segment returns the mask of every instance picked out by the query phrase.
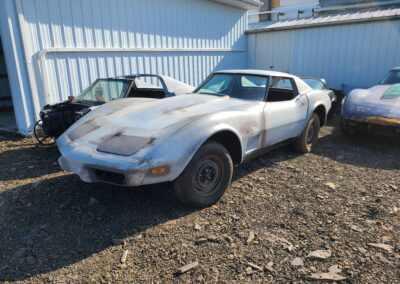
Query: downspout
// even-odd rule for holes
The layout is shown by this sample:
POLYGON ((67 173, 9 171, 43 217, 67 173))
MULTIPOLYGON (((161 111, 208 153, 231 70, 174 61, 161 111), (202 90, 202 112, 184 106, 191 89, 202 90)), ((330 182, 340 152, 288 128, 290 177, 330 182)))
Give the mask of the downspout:
POLYGON ((37 120, 39 113, 41 109, 38 91, 35 77, 31 59, 31 51, 28 44, 28 35, 27 33, 21 0, 17 0, 15 3, 15 11, 17 15, 18 23, 20 28, 22 43, 22 48, 24 52, 25 59, 25 63, 27 67, 27 72, 29 80, 29 83, 33 105, 34 114, 33 115, 34 120, 37 120))

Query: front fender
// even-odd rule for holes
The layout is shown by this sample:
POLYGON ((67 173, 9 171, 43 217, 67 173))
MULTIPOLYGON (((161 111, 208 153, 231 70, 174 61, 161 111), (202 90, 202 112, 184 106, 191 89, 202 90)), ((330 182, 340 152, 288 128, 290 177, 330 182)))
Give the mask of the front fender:
MULTIPOLYGON (((158 141, 156 146, 151 149, 146 156, 146 160, 152 161, 152 167, 161 166, 167 164, 170 169, 170 171, 167 178, 171 181, 177 178, 184 170, 200 147, 213 135, 222 131, 229 131, 236 135, 239 139, 241 146, 243 145, 242 135, 235 125, 235 120, 240 121, 240 118, 230 118, 230 124, 225 121, 219 121, 213 117, 202 117, 183 126, 158 141)), ((244 156, 243 149, 245 147, 241 147, 242 151, 241 155, 244 156)))
POLYGON ((364 89, 354 89, 345 97, 343 103, 341 112, 342 116, 345 120, 350 118, 358 111, 362 112, 365 107, 363 106, 359 106, 359 108, 354 108, 357 104, 357 100, 358 98, 358 102, 362 101, 362 99, 367 97, 369 93, 368 90, 364 89))

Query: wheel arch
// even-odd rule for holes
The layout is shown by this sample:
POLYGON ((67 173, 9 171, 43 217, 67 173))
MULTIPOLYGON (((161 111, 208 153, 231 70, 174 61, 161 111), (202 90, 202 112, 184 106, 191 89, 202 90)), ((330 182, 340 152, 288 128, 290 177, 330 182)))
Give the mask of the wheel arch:
POLYGON ((326 107, 322 104, 315 107, 313 113, 316 113, 318 116, 320 120, 320 125, 321 127, 325 125, 326 123, 327 118, 327 114, 326 107))
POLYGON ((209 141, 213 141, 219 143, 227 149, 231 157, 234 164, 240 164, 242 160, 242 144, 237 134, 230 130, 221 130, 211 135, 203 144, 208 142, 209 141))

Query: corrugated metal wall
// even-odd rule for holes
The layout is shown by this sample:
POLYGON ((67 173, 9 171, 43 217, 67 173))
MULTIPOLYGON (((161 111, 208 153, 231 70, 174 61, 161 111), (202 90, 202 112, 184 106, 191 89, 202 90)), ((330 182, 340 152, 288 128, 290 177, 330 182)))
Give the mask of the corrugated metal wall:
POLYGON ((2 45, 1 38, 0 39, 0 112, 8 110, 13 107, 12 106, 12 102, 10 89, 7 72, 2 45))
POLYGON ((249 35, 248 44, 248 68, 270 69, 288 72, 302 76, 314 76, 326 78, 330 86, 340 89, 342 84, 354 86, 370 86, 376 83, 384 74, 389 69, 395 66, 400 66, 400 20, 387 20, 389 21, 371 22, 291 30, 264 32, 249 35))
POLYGON ((214 69, 246 67, 246 43, 244 31, 247 26, 246 11, 239 9, 208 1, 190 0, 37 0, 16 0, 23 10, 22 29, 26 29, 25 37, 27 50, 34 70, 41 105, 58 101, 77 94, 96 78, 146 72, 168 75, 196 86, 214 69), (46 55, 43 66, 40 67, 40 52, 50 48, 110 48, 108 52, 74 52, 54 50, 46 55), (130 51, 112 52, 112 48, 126 48, 130 51), (43 76, 48 76, 46 86, 43 85, 43 76), (144 47, 145 51, 131 50, 144 47), (42 72, 41 68, 47 69, 42 72))

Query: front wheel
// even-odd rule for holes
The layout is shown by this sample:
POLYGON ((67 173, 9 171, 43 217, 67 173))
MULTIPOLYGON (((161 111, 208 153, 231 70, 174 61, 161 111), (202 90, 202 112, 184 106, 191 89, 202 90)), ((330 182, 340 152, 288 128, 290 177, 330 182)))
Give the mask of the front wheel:
POLYGON ((301 134, 296 140, 294 144, 296 150, 302 153, 308 153, 312 151, 313 150, 318 139, 320 128, 320 120, 317 114, 315 112, 311 117, 309 121, 307 123, 301 134))
POLYGON ((341 132, 344 136, 348 137, 354 134, 354 128, 349 125, 348 124, 342 117, 340 123, 340 128, 341 132))
POLYGON ((211 205, 216 203, 223 195, 230 184, 232 178, 233 168, 232 160, 229 153, 225 147, 218 143, 214 142, 208 142, 202 146, 201 146, 186 168, 179 177, 175 180, 174 185, 175 193, 180 200, 187 205, 199 208, 211 206, 211 205))

